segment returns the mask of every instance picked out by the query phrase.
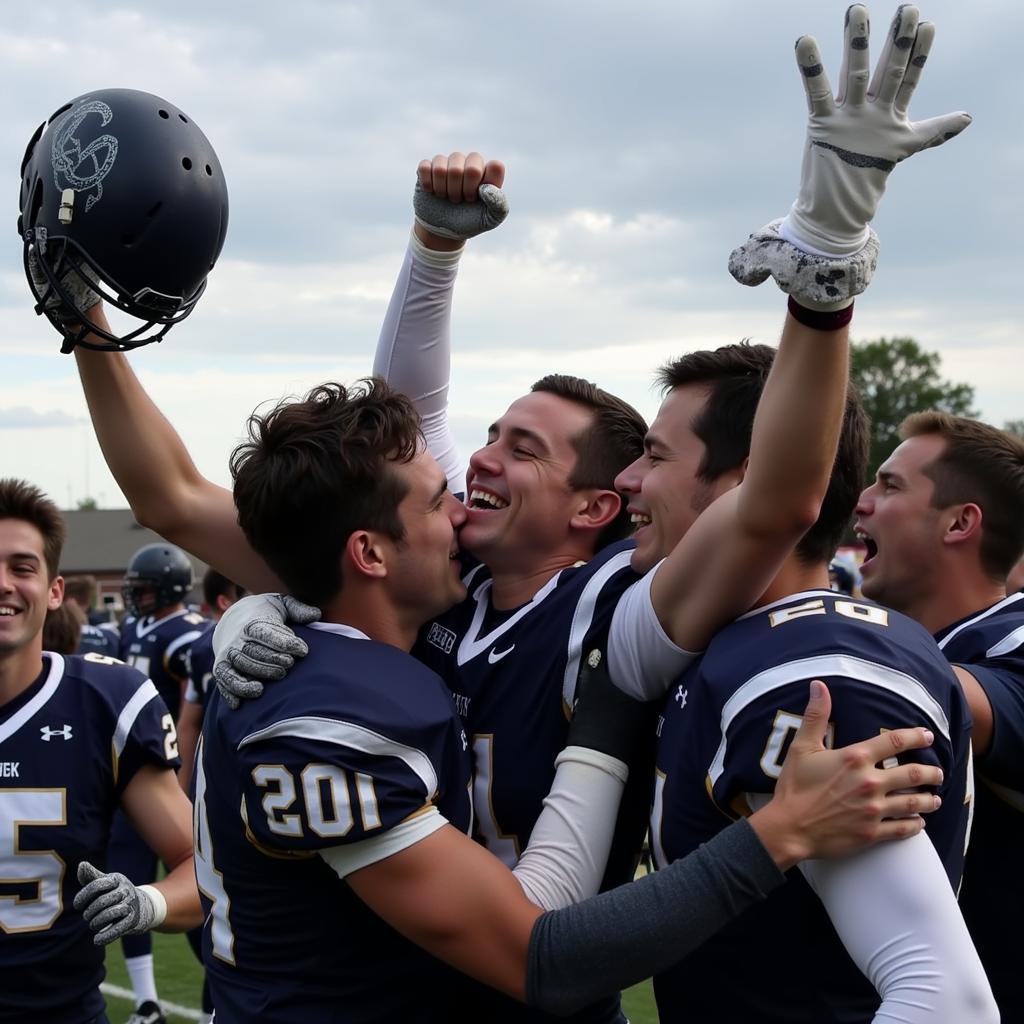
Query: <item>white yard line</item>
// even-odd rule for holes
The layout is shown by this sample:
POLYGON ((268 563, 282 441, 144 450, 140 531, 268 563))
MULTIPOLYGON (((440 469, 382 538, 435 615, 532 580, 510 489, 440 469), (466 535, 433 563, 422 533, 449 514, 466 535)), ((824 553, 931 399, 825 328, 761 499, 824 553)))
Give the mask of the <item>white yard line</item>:
MULTIPOLYGON (((200 1021, 205 1018, 201 1011, 161 999, 160 1004, 165 1014, 191 1021, 200 1021)), ((134 1003, 134 993, 130 990, 105 982, 100 985, 101 993, 127 1000, 134 1003)))

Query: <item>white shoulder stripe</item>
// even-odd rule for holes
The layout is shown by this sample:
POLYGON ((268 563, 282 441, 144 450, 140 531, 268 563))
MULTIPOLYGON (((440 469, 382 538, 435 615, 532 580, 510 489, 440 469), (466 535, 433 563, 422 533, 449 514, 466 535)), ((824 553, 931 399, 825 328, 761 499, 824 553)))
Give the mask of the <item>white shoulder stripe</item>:
POLYGON ((602 590, 610 578, 630 565, 633 549, 625 549, 609 559, 586 584, 577 602, 570 629, 567 648, 567 663, 563 681, 563 699, 567 707, 572 708, 585 638, 591 627, 602 590))
POLYGON ((20 727, 32 718, 50 699, 56 691, 64 674, 64 661, 61 655, 51 652, 46 652, 46 656, 50 659, 50 668, 46 679, 40 691, 25 705, 8 719, 0 725, 0 743, 16 733, 20 727))
POLYGON ((153 681, 145 679, 122 710, 117 720, 113 741, 115 755, 119 758, 122 753, 133 726, 143 707, 159 695, 153 681))
POLYGON ((1017 602, 1024 599, 1024 593, 1016 592, 986 610, 962 623, 953 630, 938 643, 939 649, 944 649, 949 642, 963 630, 1017 602))
POLYGON ((1009 653, 1024 644, 1024 625, 1012 631, 1001 640, 986 651, 986 658, 994 658, 1009 653))
POLYGON ((194 630, 182 634, 169 643, 165 649, 164 658, 165 662, 168 661, 173 654, 184 645, 192 643, 202 635, 202 630, 194 630))
POLYGON ((744 708, 773 690, 798 681, 834 676, 841 676, 872 684, 898 696, 917 707, 932 723, 936 731, 948 741, 950 737, 949 722, 942 707, 920 682, 910 675, 891 668, 848 655, 825 655, 786 663, 761 672, 739 687, 723 708, 720 725, 722 738, 708 773, 713 784, 717 782, 724 770, 728 731, 735 719, 744 708))
POLYGON ((316 740, 346 747, 376 756, 390 756, 402 760, 423 783, 426 801, 432 799, 438 791, 437 774, 429 757, 419 749, 398 743, 376 732, 354 723, 319 717, 310 716, 283 720, 247 736, 238 745, 239 750, 247 745, 268 739, 289 736, 316 740))

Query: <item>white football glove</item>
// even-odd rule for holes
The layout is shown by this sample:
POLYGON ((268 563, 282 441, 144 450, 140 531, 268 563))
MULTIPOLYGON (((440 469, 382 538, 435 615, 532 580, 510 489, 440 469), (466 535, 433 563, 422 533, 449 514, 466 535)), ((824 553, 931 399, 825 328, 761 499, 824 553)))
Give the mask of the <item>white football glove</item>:
POLYGON ((102 946, 126 935, 140 934, 159 926, 166 917, 166 902, 160 891, 149 885, 136 886, 122 873, 102 873, 86 860, 79 864, 77 878, 82 887, 73 900, 74 909, 80 911, 93 932, 93 943, 102 946))
POLYGON ((413 201, 415 221, 435 235, 456 240, 466 240, 493 229, 502 223, 508 215, 509 205, 503 190, 492 184, 482 184, 478 190, 479 202, 469 202, 455 203, 425 190, 417 179, 413 201))
MULTIPOLYGON (((96 282, 94 273, 87 264, 82 264, 83 276, 74 271, 69 270, 60 281, 78 313, 83 315, 90 309, 101 301, 101 296, 90 286, 96 282)), ((46 309, 56 309, 60 302, 39 262, 39 258, 35 246, 31 246, 29 252, 28 267, 34 296, 46 309)), ((76 318, 63 311, 59 319, 70 324, 79 322, 80 318, 76 318)))
POLYGON ((255 699, 263 694, 263 681, 281 680, 294 665, 296 659, 308 654, 308 645, 287 626, 289 622, 305 626, 321 617, 320 609, 305 604, 288 595, 272 594, 248 595, 235 603, 222 616, 216 627, 213 638, 215 658, 214 676, 218 690, 229 707, 236 709, 242 699, 255 699))
POLYGON ((809 115, 799 194, 787 216, 757 233, 730 257, 730 270, 741 283, 758 284, 770 275, 799 300, 810 299, 810 304, 848 301, 868 285, 877 259, 877 247, 868 225, 875 215, 891 171, 897 163, 923 149, 937 146, 960 133, 972 122, 969 114, 958 112, 912 123, 906 111, 934 39, 934 25, 920 22, 917 8, 909 4, 898 8, 869 86, 868 17, 866 7, 855 3, 846 13, 844 56, 838 92, 834 96, 815 39, 804 35, 796 43, 796 57, 807 95, 809 115), (787 242, 814 258, 807 261, 807 273, 793 275, 796 258, 781 246, 787 242), (837 271, 830 290, 820 288, 815 277, 837 271), (857 265, 854 273, 841 273, 852 260, 857 265))

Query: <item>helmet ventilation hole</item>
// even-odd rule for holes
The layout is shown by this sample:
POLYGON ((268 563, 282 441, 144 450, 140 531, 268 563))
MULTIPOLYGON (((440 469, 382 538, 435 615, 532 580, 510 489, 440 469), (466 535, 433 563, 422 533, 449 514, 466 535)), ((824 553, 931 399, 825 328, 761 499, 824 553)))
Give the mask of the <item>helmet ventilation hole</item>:
POLYGON ((205 166, 205 171, 208 176, 212 176, 213 175, 213 171, 212 170, 211 165, 207 164, 205 166))
POLYGON ((146 213, 147 219, 153 219, 159 212, 163 204, 162 201, 157 201, 146 213))
POLYGON ((164 119, 168 119, 169 115, 166 110, 160 109, 158 112, 159 116, 164 119))
POLYGON ((182 166, 186 171, 190 171, 192 167, 192 162, 190 158, 184 157, 182 160, 182 166))
POLYGON ((179 113, 178 116, 181 122, 188 124, 188 120, 183 114, 179 113))

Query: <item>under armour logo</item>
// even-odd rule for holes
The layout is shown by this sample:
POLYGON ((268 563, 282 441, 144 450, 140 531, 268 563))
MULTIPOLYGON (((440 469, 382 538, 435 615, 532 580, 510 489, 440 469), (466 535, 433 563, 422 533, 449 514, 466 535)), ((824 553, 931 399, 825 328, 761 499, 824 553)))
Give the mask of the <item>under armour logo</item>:
POLYGON ((464 751, 468 750, 468 742, 466 734, 463 729, 461 732, 461 739, 464 751))
POLYGON ((688 690, 684 690, 682 685, 679 685, 673 699, 680 705, 680 709, 685 708, 688 696, 688 690))
POLYGON ((112 169, 118 153, 118 140, 114 135, 105 134, 97 137, 83 148, 80 140, 73 135, 91 114, 100 116, 102 128, 113 119, 113 112, 107 104, 98 100, 90 100, 81 104, 68 113, 53 138, 51 150, 51 164, 58 193, 69 187, 80 193, 95 189, 94 193, 88 196, 85 207, 87 213, 103 196, 102 182, 112 169))
POLYGON ((68 724, 64 724, 63 728, 59 729, 52 729, 48 726, 40 728, 42 740, 48 742, 55 736, 60 736, 66 741, 72 739, 72 727, 68 724))

